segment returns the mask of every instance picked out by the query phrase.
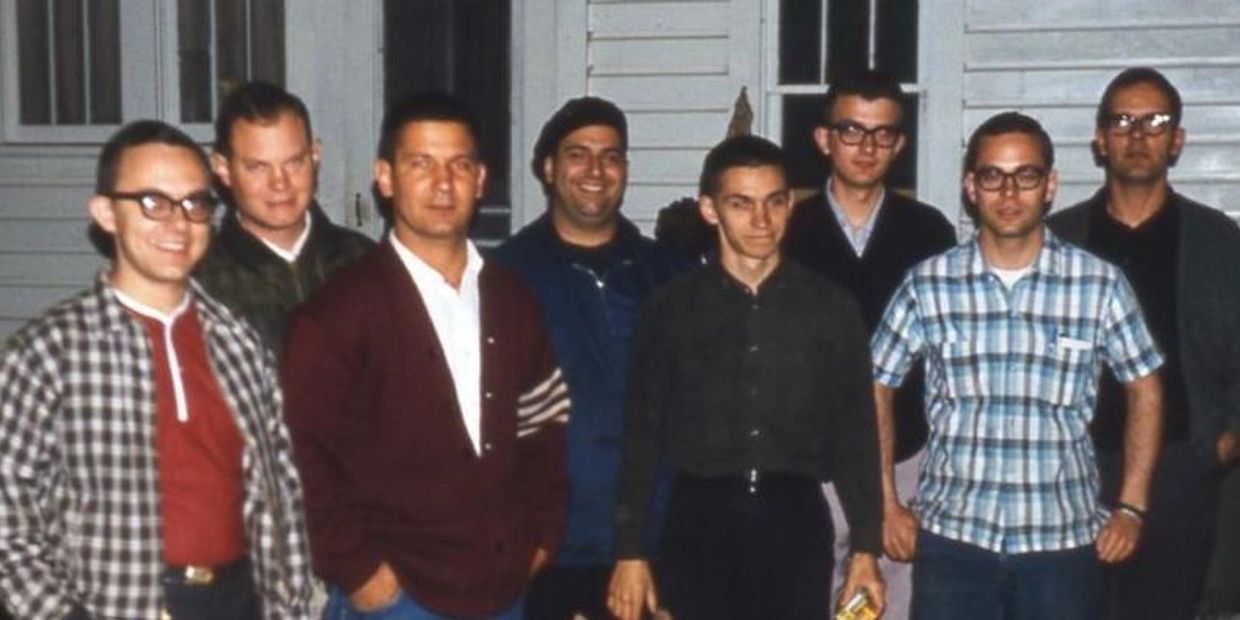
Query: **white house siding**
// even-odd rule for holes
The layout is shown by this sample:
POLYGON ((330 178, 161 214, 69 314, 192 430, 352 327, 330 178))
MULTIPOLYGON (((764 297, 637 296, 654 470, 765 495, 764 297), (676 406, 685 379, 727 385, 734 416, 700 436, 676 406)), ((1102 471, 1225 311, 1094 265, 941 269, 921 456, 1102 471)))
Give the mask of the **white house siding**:
POLYGON ((96 149, 66 146, 26 147, 0 146, 0 340, 49 305, 72 294, 89 283, 102 261, 85 239, 89 219, 85 202, 93 191, 96 149))
POLYGON ((963 141, 981 121, 999 111, 1017 109, 1041 119, 1054 140, 1061 185, 1057 206, 1066 206, 1088 196, 1100 185, 1104 174, 1093 163, 1090 147, 1096 105, 1107 82, 1124 67, 1149 64, 1164 72, 1181 92, 1185 104, 1183 124, 1188 133, 1187 145, 1170 178, 1178 191, 1240 217, 1240 3, 1233 0, 1124 0, 1084 1, 968 0, 965 13, 964 106, 963 141))
POLYGON ((749 85, 755 107, 759 97, 755 66, 760 66, 761 56, 754 44, 761 29, 755 2, 703 1, 614 1, 594 0, 588 4, 588 21, 586 83, 588 93, 612 100, 626 112, 630 126, 630 180, 624 207, 625 213, 649 233, 658 210, 677 198, 696 195, 697 180, 705 153, 724 136, 734 102, 742 85, 749 85))

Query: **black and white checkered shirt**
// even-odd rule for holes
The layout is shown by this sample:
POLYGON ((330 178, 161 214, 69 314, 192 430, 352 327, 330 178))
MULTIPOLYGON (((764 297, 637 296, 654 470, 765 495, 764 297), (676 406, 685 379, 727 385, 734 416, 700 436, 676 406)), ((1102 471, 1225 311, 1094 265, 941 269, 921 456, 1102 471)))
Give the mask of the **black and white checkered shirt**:
MULTIPOLYGON (((96 618, 157 618, 162 604, 162 527, 155 444, 154 374, 147 332, 118 301, 106 276, 101 275, 95 287, 57 306, 23 328, 7 343, 0 367, 0 594, 9 611, 22 618, 64 618, 76 604, 96 618)), ((312 583, 299 484, 281 411, 282 398, 272 358, 255 331, 194 284, 190 294, 201 319, 211 365, 245 442, 242 462, 244 489, 243 516, 253 574, 266 619, 308 618, 312 583)))

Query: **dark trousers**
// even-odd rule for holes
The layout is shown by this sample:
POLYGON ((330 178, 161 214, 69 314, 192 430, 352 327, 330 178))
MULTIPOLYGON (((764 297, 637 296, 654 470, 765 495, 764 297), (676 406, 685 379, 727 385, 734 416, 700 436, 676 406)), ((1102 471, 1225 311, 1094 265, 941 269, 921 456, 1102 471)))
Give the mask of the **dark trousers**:
POLYGON ((261 608, 252 579, 248 562, 240 561, 218 572, 215 581, 209 585, 190 585, 171 571, 166 572, 162 580, 164 591, 166 609, 173 620, 216 620, 225 618, 239 620, 260 620, 261 608))
MULTIPOLYGON (((1137 551, 1128 562, 1106 569, 1104 576, 1105 604, 1103 618, 1117 620, 1173 620, 1193 618, 1202 595, 1214 535, 1221 470, 1214 463, 1213 456, 1197 453, 1186 440, 1165 445, 1154 473, 1148 512, 1137 551)), ((1105 502, 1114 502, 1122 476, 1122 454, 1100 451, 1098 458, 1105 502)))
POLYGON ((530 620, 569 620, 579 614, 591 620, 612 618, 606 606, 606 598, 612 570, 612 564, 585 566, 552 566, 541 572, 530 585, 525 598, 525 619, 530 620))
POLYGON ((680 475, 674 480, 660 558, 661 604, 678 620, 827 619, 831 605, 832 527, 820 481, 796 476, 765 474, 752 484, 747 477, 705 478, 680 475))

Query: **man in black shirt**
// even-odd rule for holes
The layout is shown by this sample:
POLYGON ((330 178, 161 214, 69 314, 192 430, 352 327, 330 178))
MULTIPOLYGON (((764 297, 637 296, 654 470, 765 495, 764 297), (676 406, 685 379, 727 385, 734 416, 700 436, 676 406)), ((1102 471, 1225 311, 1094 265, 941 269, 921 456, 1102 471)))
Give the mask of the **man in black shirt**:
MULTIPOLYGON (((903 92, 895 77, 871 70, 862 70, 834 79, 825 100, 819 125, 811 131, 819 151, 830 160, 830 174, 821 192, 794 205, 783 246, 789 257, 841 284, 855 296, 868 330, 874 331, 889 300, 910 267, 955 245, 955 231, 945 216, 935 208, 903 195, 886 183, 893 165, 908 143, 904 127, 903 92)), ((909 505, 915 494, 927 431, 924 407, 924 374, 918 365, 895 391, 891 420, 879 420, 894 429, 894 443, 892 477, 884 482, 885 503, 909 505)), ((879 561, 888 586, 888 617, 907 618, 911 596, 911 563, 879 561)), ((832 513, 836 536, 836 556, 839 560, 847 553, 848 529, 838 509, 832 513)), ((834 485, 827 485, 828 498, 834 497, 834 485)))
MULTIPOLYGON (((1235 344, 1240 325, 1240 230, 1227 216, 1174 192, 1167 175, 1183 147, 1186 133, 1181 125, 1182 105, 1179 93, 1160 72, 1146 67, 1122 71, 1105 89, 1098 111, 1093 144, 1098 161, 1106 169, 1106 185, 1087 201, 1052 216, 1048 225, 1063 237, 1118 265, 1133 285, 1154 336, 1167 358, 1162 371, 1165 407, 1164 441, 1146 510, 1142 544, 1132 561, 1108 571, 1106 618, 1191 619, 1199 610, 1215 532, 1219 482, 1224 474, 1236 477, 1237 435, 1240 431, 1240 348, 1235 344)), ((1123 461, 1119 448, 1126 433, 1123 389, 1108 373, 1101 384, 1093 431, 1098 454, 1104 501, 1115 501, 1123 461)), ((1215 570, 1203 612, 1240 612, 1240 557, 1216 555, 1215 570)), ((1217 529, 1223 545, 1237 545, 1240 497, 1227 495, 1217 529)))
POLYGON ((615 544, 617 561, 609 593, 608 607, 623 620, 634 620, 663 604, 677 619, 822 619, 831 610, 832 527, 819 485, 832 471, 852 529, 853 550, 841 598, 864 589, 878 609, 884 605, 884 587, 875 559, 881 548, 881 502, 877 436, 866 329, 850 293, 793 261, 784 261, 780 247, 791 207, 781 149, 762 138, 743 136, 727 139, 708 153, 701 178, 699 205, 703 217, 718 230, 720 260, 656 293, 645 308, 635 339, 624 434, 615 544), (646 517, 661 459, 676 473, 661 548, 658 594, 643 549, 651 528, 646 517))

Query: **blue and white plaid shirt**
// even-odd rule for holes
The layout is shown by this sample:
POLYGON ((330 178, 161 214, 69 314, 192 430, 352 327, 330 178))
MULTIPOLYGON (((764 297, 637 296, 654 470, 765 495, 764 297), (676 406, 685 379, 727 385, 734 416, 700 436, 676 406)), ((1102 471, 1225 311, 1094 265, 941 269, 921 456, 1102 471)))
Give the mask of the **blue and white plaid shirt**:
POLYGON ((872 340, 876 380, 897 387, 918 355, 924 356, 926 372, 926 408, 930 431, 926 455, 913 508, 927 531, 997 552, 1018 553, 1067 549, 1091 544, 1107 515, 1098 500, 1098 478, 1088 426, 1093 414, 1101 362, 1105 361, 1123 383, 1154 373, 1164 361, 1145 324, 1133 290, 1117 268, 1045 232, 1044 244, 1031 272, 1008 289, 988 269, 976 239, 916 265, 896 291, 872 340))

